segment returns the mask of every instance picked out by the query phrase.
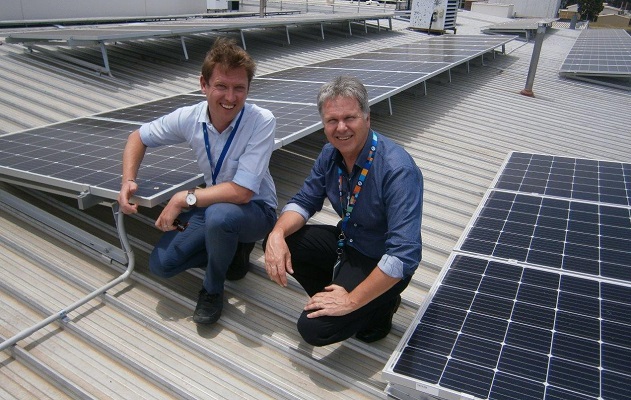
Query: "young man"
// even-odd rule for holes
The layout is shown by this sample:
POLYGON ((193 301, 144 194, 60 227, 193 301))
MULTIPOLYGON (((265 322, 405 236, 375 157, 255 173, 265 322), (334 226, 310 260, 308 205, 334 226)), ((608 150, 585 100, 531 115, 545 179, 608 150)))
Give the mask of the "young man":
POLYGON ((421 172, 410 155, 401 147, 382 135, 371 130, 367 91, 362 83, 354 77, 339 77, 321 87, 317 101, 328 143, 323 148, 302 188, 285 206, 265 245, 265 268, 271 279, 283 286, 287 285, 287 273, 291 274, 303 287, 310 297, 297 323, 300 334, 310 344, 320 346, 344 340, 354 335, 362 341, 371 342, 384 338, 391 329, 393 315, 400 303, 400 294, 408 284, 421 259, 421 224, 423 181, 421 172), (321 209, 327 197, 341 219, 337 226, 307 225, 308 219, 321 209))
POLYGON ((255 64, 248 54, 231 40, 218 38, 203 62, 200 86, 207 99, 195 105, 181 108, 152 122, 143 125, 129 136, 123 155, 122 185, 118 201, 124 213, 137 213, 137 205, 129 203, 137 188, 136 179, 146 148, 183 142, 187 142, 195 153, 206 184, 205 188, 195 188, 177 193, 172 197, 155 222, 156 227, 165 232, 151 254, 149 264, 151 272, 162 277, 170 277, 190 268, 205 266, 206 270, 193 319, 197 324, 211 324, 218 320, 222 312, 224 283, 225 279, 240 279, 247 273, 250 253, 256 240, 263 239, 275 224, 277 203, 274 184, 268 168, 274 144, 275 119, 271 112, 246 102, 249 87, 255 72, 255 64), (176 219, 189 226, 180 233, 174 224, 176 219))

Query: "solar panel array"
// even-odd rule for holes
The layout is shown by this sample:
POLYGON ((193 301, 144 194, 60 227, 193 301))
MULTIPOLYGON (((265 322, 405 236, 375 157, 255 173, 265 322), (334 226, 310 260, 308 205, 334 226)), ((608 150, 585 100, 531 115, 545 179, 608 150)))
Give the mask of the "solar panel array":
POLYGON ((631 399, 631 286, 631 164, 514 152, 510 154, 447 263, 434 287, 384 369, 391 393, 402 393, 416 398, 421 393, 447 399, 468 398, 493 399, 631 399))
MULTIPOLYGON (((370 104, 374 104, 452 68, 504 45, 514 37, 447 36, 430 38, 424 41, 290 69, 254 78, 247 101, 270 110, 277 118, 276 149, 322 128, 316 104, 316 98, 319 86, 337 76, 347 74, 360 76, 367 88, 370 104), (447 50, 449 61, 439 61, 447 50), (400 58, 413 57, 413 61, 400 58)), ((116 199, 120 185, 122 151, 129 133, 138 128, 140 124, 151 121, 179 107, 195 104, 205 99, 198 91, 106 112, 87 117, 21 132, 0 137, 0 178, 23 184, 34 182, 43 188, 52 187, 112 200, 116 199)), ((138 175, 139 190, 136 194, 136 202, 141 205, 152 207, 166 200, 176 191, 204 182, 192 152, 186 147, 181 145, 148 149, 138 175)))
POLYGON ((559 70, 559 75, 567 77, 596 77, 631 78, 631 36, 623 29, 583 29, 559 70))
POLYGON ((280 15, 269 15, 264 18, 257 17, 249 18, 193 18, 189 20, 176 22, 166 21, 119 25, 105 25, 86 28, 82 27, 58 29, 38 29, 31 31, 9 33, 6 38, 7 43, 21 43, 32 51, 34 44, 43 43, 66 46, 100 46, 103 59, 103 67, 71 56, 67 54, 63 57, 66 61, 71 61, 103 73, 111 74, 105 43, 112 43, 124 41, 177 37, 181 39, 184 57, 188 59, 184 37, 197 34, 219 33, 232 31, 241 33, 242 45, 246 47, 243 32, 252 29, 260 29, 284 27, 289 41, 289 27, 315 24, 320 26, 321 35, 324 40, 324 24, 348 24, 349 34, 353 35, 351 25, 363 23, 365 32, 367 29, 366 22, 370 20, 376 21, 380 30, 380 19, 387 19, 392 29, 391 19, 394 13, 383 10, 377 12, 368 11, 353 13, 331 14, 294 15, 293 13, 280 15))
POLYGON ((517 18, 519 19, 514 19, 504 22, 488 26, 481 29, 482 33, 495 34, 499 33, 508 34, 513 34, 524 33, 528 42, 536 33, 540 24, 544 24, 547 30, 557 18, 517 18))

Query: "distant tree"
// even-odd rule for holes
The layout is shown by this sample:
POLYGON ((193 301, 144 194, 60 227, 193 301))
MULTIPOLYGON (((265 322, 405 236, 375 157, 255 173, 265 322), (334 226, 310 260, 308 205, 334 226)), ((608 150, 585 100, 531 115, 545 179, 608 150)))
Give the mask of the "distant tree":
POLYGON ((604 5, 602 0, 577 0, 578 7, 578 11, 582 19, 592 21, 596 21, 599 13, 604 9, 604 5))

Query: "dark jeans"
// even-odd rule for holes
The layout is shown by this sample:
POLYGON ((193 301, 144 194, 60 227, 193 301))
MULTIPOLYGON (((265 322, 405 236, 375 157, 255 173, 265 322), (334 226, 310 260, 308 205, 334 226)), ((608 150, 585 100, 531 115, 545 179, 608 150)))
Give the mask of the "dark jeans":
MULTIPOLYGON (((332 282, 333 265, 337 259, 337 241, 340 230, 336 226, 320 225, 308 225, 286 238, 291 255, 294 272, 293 276, 311 296, 321 291, 332 282)), ((392 311, 398 296, 407 286, 411 277, 400 281, 387 291, 363 307, 343 316, 327 316, 310 319, 306 317, 308 313, 304 310, 297 323, 298 330, 306 342, 315 346, 322 346, 341 341, 351 337, 359 331, 372 326, 373 323, 392 311)), ((342 264, 333 283, 343 287, 350 292, 366 278, 377 266, 379 259, 369 258, 351 247, 345 246, 342 264)))
POLYGON ((160 277, 168 278, 190 268, 206 267, 203 286, 210 293, 223 293, 226 273, 236 251, 238 242, 249 243, 262 239, 271 231, 276 220, 276 211, 261 202, 253 201, 242 205, 227 203, 217 203, 205 208, 199 207, 189 212, 183 213, 178 217, 184 223, 188 222, 189 226, 184 232, 170 231, 163 234, 151 253, 149 263, 150 271, 160 277))

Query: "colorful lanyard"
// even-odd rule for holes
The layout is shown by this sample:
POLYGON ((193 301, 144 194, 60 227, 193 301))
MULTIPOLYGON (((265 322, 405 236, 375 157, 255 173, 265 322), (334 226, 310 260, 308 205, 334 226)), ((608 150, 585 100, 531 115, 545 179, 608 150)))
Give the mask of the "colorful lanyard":
POLYGON ((344 215, 341 224, 341 231, 338 240, 338 246, 337 253, 339 262, 345 245, 345 229, 358 198, 369 170, 372 164, 377 145, 377 135, 373 130, 372 135, 372 141, 370 151, 352 194, 349 191, 347 198, 346 207, 344 207, 343 186, 343 173, 342 169, 338 167, 339 183, 339 190, 340 202, 344 215))
POLYGON ((203 129, 205 144, 206 151, 211 170, 212 180, 212 184, 216 186, 216 179, 219 173, 224 159, 226 154, 237 131, 242 117, 244 112, 245 106, 241 111, 238 118, 224 147, 217 162, 216 168, 213 170, 211 159, 210 147, 209 136, 207 126, 205 122, 203 122, 203 129))

